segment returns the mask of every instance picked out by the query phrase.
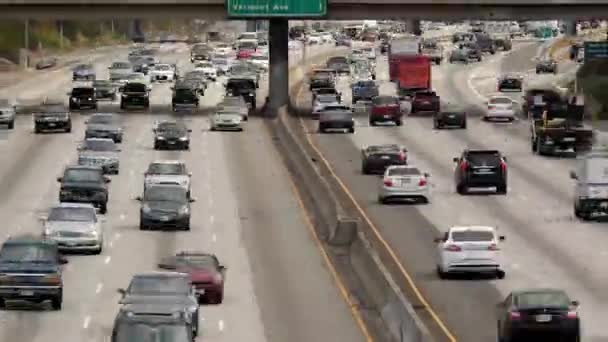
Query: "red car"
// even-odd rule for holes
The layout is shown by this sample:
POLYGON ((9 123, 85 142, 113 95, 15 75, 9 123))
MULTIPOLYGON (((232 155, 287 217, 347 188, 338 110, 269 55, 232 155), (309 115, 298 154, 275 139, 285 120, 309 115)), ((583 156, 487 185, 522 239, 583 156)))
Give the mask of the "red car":
POLYGON ((395 96, 375 96, 372 100, 371 109, 369 117, 369 122, 371 126, 375 126, 377 122, 394 122, 397 126, 401 126, 403 122, 402 119, 403 114, 401 111, 399 98, 395 96))
POLYGON ((424 112, 431 113, 436 113, 440 111, 440 97, 433 91, 418 91, 413 94, 411 109, 411 114, 424 112))
POLYGON ((219 262, 218 258, 213 254, 201 252, 180 252, 174 256, 163 259, 158 265, 159 269, 172 270, 179 272, 188 273, 199 297, 199 302, 203 302, 211 304, 221 304, 224 296, 224 286, 227 268, 219 262))
POLYGON ((237 59, 248 59, 256 52, 255 50, 247 49, 240 49, 237 53, 237 59))

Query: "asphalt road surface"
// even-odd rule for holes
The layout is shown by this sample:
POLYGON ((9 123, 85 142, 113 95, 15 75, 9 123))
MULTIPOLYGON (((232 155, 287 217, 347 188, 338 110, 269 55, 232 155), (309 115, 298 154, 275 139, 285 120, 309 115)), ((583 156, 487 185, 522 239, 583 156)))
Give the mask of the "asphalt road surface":
MULTIPOLYGON (((502 300, 510 291, 523 288, 552 287, 565 289, 573 299, 581 301, 582 330, 584 341, 608 341, 603 317, 608 317, 608 299, 604 290, 608 284, 607 248, 608 232, 604 223, 586 223, 574 218, 572 198, 574 185, 568 174, 575 165, 575 160, 566 158, 550 158, 533 155, 530 148, 529 127, 525 119, 509 124, 486 123, 480 118, 485 98, 496 91, 496 79, 500 73, 518 71, 526 74, 527 84, 549 84, 561 75, 535 75, 533 59, 541 49, 541 43, 524 42, 515 44, 513 51, 489 56, 483 62, 466 65, 447 63, 433 67, 433 86, 447 107, 464 109, 470 113, 467 130, 434 130, 431 117, 407 117, 403 126, 370 127, 365 116, 357 116, 356 134, 316 134, 317 123, 306 119, 307 129, 336 172, 391 245, 433 308, 460 342, 486 342, 496 340, 495 304, 502 300), (507 238, 502 247, 506 276, 505 280, 475 279, 440 280, 435 273, 437 254, 433 238, 438 237, 451 226, 460 224, 493 225, 507 238), (376 199, 380 178, 360 174, 360 148, 367 144, 402 143, 409 151, 409 161, 431 175, 432 195, 430 205, 379 205, 376 199), (452 158, 458 156, 464 148, 501 150, 508 157, 508 192, 506 196, 487 195, 460 196, 455 191, 452 158)), ((377 71, 382 94, 395 94, 394 85, 388 81, 386 56, 378 58, 377 71)), ((347 102, 351 100, 347 79, 342 79, 340 86, 347 102)), ((300 103, 310 107, 310 96, 306 90, 299 95, 300 103)), ((565 64, 559 68, 570 73, 574 66, 565 64)), ((521 93, 512 96, 521 99, 521 93)))
MULTIPOLYGON (((302 211, 291 189, 290 181, 261 119, 251 118, 242 133, 209 132, 206 113, 220 100, 224 90, 220 81, 210 87, 202 101, 202 115, 173 115, 170 110, 170 84, 155 84, 151 94, 151 113, 120 113, 125 127, 125 138, 122 145, 120 175, 112 177, 105 233, 105 248, 100 256, 70 256, 64 275, 64 305, 61 311, 40 311, 19 307, 0 312, 0 341, 52 342, 109 341, 114 316, 118 309, 118 288, 125 287, 134 273, 154 270, 159 259, 181 250, 202 250, 216 253, 228 269, 224 304, 201 307, 201 341, 249 341, 253 342, 316 341, 364 341, 362 335, 334 282, 310 234, 302 211), (193 203, 191 232, 143 232, 138 229, 139 203, 133 199, 142 192, 143 175, 148 163, 157 159, 184 159, 192 173, 192 192, 197 201, 193 203), (153 138, 152 125, 154 121, 174 117, 185 121, 193 129, 191 151, 155 151, 152 147, 153 138)), ((58 200, 58 185, 56 180, 65 165, 75 161, 77 144, 83 139, 86 113, 73 115, 73 130, 71 134, 34 134, 31 115, 18 115, 14 131, 4 131, 0 146, 0 214, 3 220, 1 237, 23 233, 41 234, 42 230, 38 217, 58 200)), ((21 99, 66 98, 71 86, 71 72, 63 68, 0 90, 0 96, 21 99)), ((91 58, 100 77, 107 77, 107 67, 113 60, 126 59, 127 48, 118 48, 111 53, 91 58)), ((160 60, 177 61, 184 70, 189 67, 187 47, 178 45, 164 49, 160 60)), ((119 112, 118 103, 102 103, 99 112, 119 112)), ((267 82, 263 82, 258 96, 264 99, 267 82)))

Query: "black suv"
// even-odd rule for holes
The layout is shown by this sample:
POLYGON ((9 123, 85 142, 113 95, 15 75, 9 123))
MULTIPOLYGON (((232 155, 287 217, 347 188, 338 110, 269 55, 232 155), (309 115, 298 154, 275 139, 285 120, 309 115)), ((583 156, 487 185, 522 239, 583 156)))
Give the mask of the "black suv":
POLYGON ((93 109, 97 109, 97 98, 95 88, 91 87, 74 87, 69 94, 69 110, 88 108, 93 109))
POLYGON ((186 126, 180 123, 172 121, 167 122, 161 122, 154 129, 154 150, 169 149, 188 150, 190 141, 190 133, 192 130, 187 128, 186 126))
POLYGON ((126 109, 130 107, 142 107, 146 109, 149 108, 150 103, 148 90, 146 85, 141 83, 132 82, 124 85, 121 90, 122 92, 120 107, 122 109, 126 109))
POLYGON ((177 111, 181 109, 194 109, 198 108, 199 104, 199 99, 197 91, 194 87, 194 85, 182 82, 178 82, 173 88, 172 101, 172 107, 173 111, 177 111))
POLYGON ((236 77, 236 76, 229 79, 226 84, 226 93, 231 96, 242 96, 246 103, 248 103, 251 111, 256 109, 256 83, 254 79, 249 77, 236 77))
POLYGON ((361 149, 362 174, 383 174, 390 165, 407 165, 407 149, 401 146, 394 144, 386 144, 384 145, 371 145, 361 149))
POLYGON ((49 299, 53 309, 59 311, 62 307, 63 283, 61 265, 67 263, 66 259, 60 254, 57 243, 53 241, 34 236, 25 235, 10 238, 2 244, 0 251, 0 274, 0 307, 5 308, 7 300, 23 300, 34 303, 40 304, 49 299))
POLYGON ((41 133, 44 131, 52 131, 61 130, 70 134, 72 126, 71 115, 63 106, 63 104, 43 104, 38 111, 33 114, 34 120, 34 130, 36 134, 41 133))
POLYGON ((57 177, 57 181, 61 183, 59 198, 60 202, 90 203, 100 210, 101 215, 107 213, 108 191, 107 183, 111 180, 103 175, 103 168, 95 166, 68 166, 64 171, 63 177, 57 177))
POLYGON ((454 171, 455 179, 456 189, 459 194, 467 194, 470 187, 495 187, 498 194, 507 194, 507 169, 506 158, 499 151, 493 150, 464 150, 460 157, 452 158, 456 164, 455 173, 454 171))

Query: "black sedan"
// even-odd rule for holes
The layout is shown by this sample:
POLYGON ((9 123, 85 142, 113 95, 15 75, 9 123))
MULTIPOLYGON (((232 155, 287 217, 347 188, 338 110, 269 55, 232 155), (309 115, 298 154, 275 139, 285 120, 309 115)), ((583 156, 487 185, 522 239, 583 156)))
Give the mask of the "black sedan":
POLYGON ((451 111, 447 112, 435 112, 433 119, 435 129, 440 129, 446 127, 456 127, 465 129, 467 125, 467 119, 466 112, 458 111, 451 111))
POLYGON ((174 121, 167 121, 159 124, 154 129, 154 149, 157 150, 165 149, 188 150, 190 142, 190 133, 192 130, 187 128, 185 125, 174 121))
POLYGON ((512 91, 521 92, 523 88, 523 78, 518 75, 508 75, 501 77, 498 81, 498 92, 512 91))
POLYGON ((576 342, 580 341, 580 319, 578 311, 579 303, 570 299, 563 290, 553 289, 526 289, 512 292, 505 300, 497 305, 497 332, 499 341, 561 341, 576 342))
POLYGON ((557 62, 556 61, 551 59, 546 59, 548 60, 543 60, 538 62, 536 65, 536 74, 545 73, 550 73, 557 74, 558 66, 557 62))
POLYGON ((361 150, 362 166, 362 174, 383 174, 388 166, 395 165, 407 165, 407 151, 404 147, 394 144, 387 144, 383 145, 373 145, 365 147, 361 150))

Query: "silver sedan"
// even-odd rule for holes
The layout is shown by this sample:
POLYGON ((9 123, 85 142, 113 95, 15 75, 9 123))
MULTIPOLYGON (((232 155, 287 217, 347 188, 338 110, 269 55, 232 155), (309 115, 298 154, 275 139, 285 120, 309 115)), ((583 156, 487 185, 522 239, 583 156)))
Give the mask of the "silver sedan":
POLYGON ((394 165, 388 167, 384 174, 382 182, 379 187, 378 200, 380 203, 385 204, 392 200, 413 200, 418 202, 427 203, 430 201, 430 187, 428 182, 429 174, 421 172, 417 167, 405 165, 394 165))
POLYGON ((40 218, 44 221, 44 228, 43 235, 47 238, 56 241, 60 250, 75 252, 88 252, 96 254, 101 254, 103 247, 103 230, 100 221, 102 219, 97 216, 95 208, 91 204, 79 203, 61 203, 51 209, 48 216, 40 218))

